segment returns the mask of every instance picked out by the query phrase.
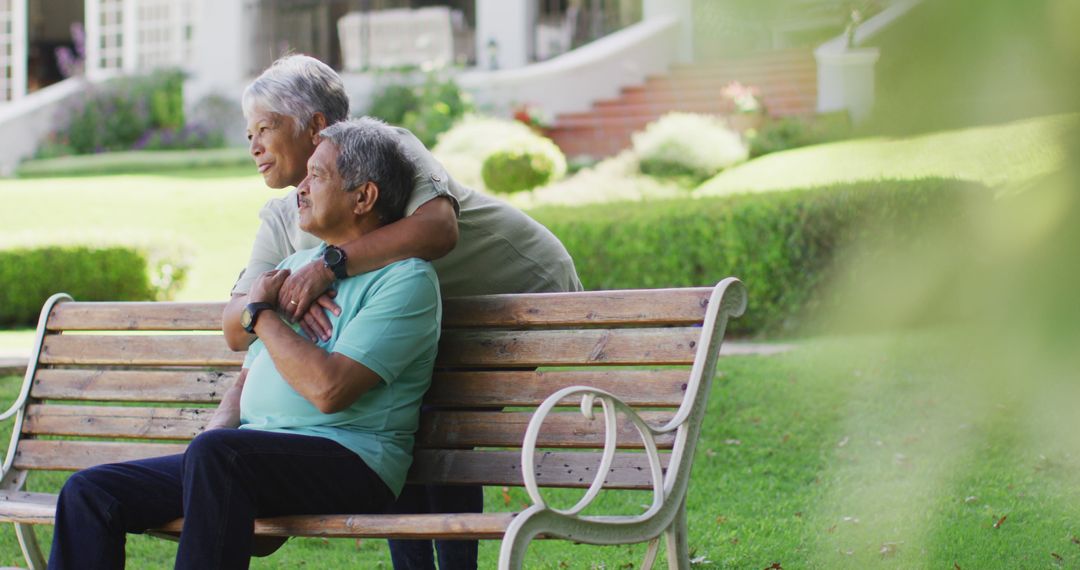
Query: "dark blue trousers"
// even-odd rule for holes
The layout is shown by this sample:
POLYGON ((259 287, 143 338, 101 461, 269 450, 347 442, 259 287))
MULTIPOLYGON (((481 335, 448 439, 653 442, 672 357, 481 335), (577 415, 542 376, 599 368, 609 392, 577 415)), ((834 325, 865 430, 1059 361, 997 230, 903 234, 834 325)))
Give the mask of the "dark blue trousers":
POLYGON ((381 513, 393 502, 393 494, 380 479, 355 453, 326 438, 235 429, 220 429, 203 433, 193 440, 184 454, 94 467, 73 474, 62 489, 58 500, 55 531, 49 563, 49 569, 122 569, 125 564, 125 533, 140 533, 182 516, 184 520, 176 561, 176 569, 249 568, 254 518, 298 514, 381 513))
MULTIPOLYGON (((483 486, 413 485, 406 485, 391 511, 397 514, 436 513, 479 513, 483 511, 483 486)), ((431 540, 388 540, 394 570, 435 570, 431 540)), ((478 542, 474 540, 434 540, 440 570, 475 570, 477 566, 478 542)))

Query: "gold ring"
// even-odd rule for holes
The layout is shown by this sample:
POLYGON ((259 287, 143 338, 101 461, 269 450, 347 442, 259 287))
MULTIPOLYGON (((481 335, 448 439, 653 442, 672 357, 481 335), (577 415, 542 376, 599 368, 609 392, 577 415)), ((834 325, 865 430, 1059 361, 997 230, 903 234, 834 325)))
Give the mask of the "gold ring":
POLYGON ((289 304, 293 305, 297 305, 298 304, 297 301, 293 300, 289 302, 291 303, 289 304))

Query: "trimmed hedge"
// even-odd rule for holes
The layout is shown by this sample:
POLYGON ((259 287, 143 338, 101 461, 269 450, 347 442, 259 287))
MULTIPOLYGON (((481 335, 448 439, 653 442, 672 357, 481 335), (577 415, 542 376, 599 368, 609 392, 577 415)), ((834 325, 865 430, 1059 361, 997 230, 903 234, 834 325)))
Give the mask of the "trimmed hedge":
POLYGON ((551 158, 545 153, 528 149, 508 149, 494 152, 483 161, 482 176, 486 187, 493 192, 503 194, 532 190, 551 181, 555 174, 555 166, 551 158))
POLYGON ((187 264, 180 249, 114 245, 38 245, 0 249, 0 296, 4 300, 0 305, 0 326, 23 326, 36 324, 43 302, 55 292, 66 292, 79 301, 135 301, 171 299, 186 279, 187 264))
POLYGON ((813 312, 826 309, 833 300, 826 298, 824 285, 860 278, 845 262, 854 257, 872 263, 861 270, 872 270, 875 257, 880 263, 894 245, 918 242, 930 225, 963 217, 971 200, 989 201, 991 194, 985 187, 946 179, 844 183, 823 188, 737 195, 715 198, 616 203, 577 208, 545 208, 529 212, 562 240, 574 259, 583 284, 591 290, 696 286, 710 286, 730 275, 739 276, 748 286, 750 306, 746 315, 731 325, 735 333, 800 332, 813 312))
POLYGON ((86 155, 76 155, 47 159, 36 159, 23 162, 17 169, 16 176, 22 178, 29 178, 147 173, 160 173, 170 171, 190 171, 205 168, 224 168, 249 169, 252 176, 256 173, 248 148, 234 147, 230 148, 191 150, 164 150, 124 151, 86 155))

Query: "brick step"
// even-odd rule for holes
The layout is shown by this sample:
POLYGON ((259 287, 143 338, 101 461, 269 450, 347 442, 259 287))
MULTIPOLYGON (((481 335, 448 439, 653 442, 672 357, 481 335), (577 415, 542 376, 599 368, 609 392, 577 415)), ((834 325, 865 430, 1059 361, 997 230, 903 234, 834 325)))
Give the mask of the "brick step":
MULTIPOLYGON (((584 113, 570 116, 560 115, 556 121, 553 128, 565 129, 618 128, 624 127, 639 130, 649 123, 672 111, 695 112, 706 114, 727 115, 731 111, 721 110, 711 112, 705 109, 670 108, 661 110, 642 110, 634 114, 625 113, 603 114, 604 115, 584 113)), ((817 105, 813 102, 807 102, 803 105, 777 106, 767 107, 770 116, 781 117, 814 114, 817 105)))
POLYGON ((745 76, 718 77, 652 78, 647 79, 645 83, 624 88, 623 92, 711 89, 720 89, 734 81, 763 90, 767 90, 771 87, 791 85, 816 85, 817 80, 816 69, 805 73, 753 77, 745 76))
MULTIPOLYGON (((635 91, 614 99, 598 100, 593 107, 598 110, 607 107, 626 105, 657 105, 676 104, 682 102, 709 101, 723 100, 722 90, 718 89, 696 89, 683 91, 635 91)), ((761 90, 760 97, 765 100, 780 104, 790 100, 799 101, 816 98, 816 85, 810 86, 792 86, 778 86, 773 89, 761 90)))
POLYGON ((664 77, 682 78, 689 77, 725 77, 781 75, 795 73, 800 73, 816 70, 816 63, 813 59, 799 62, 786 62, 782 64, 752 65, 753 64, 703 67, 683 67, 671 69, 664 77))
MULTIPOLYGON (((728 114, 736 111, 731 102, 717 95, 709 99, 687 99, 675 101, 651 102, 633 102, 617 101, 595 106, 591 111, 561 114, 557 116, 556 123, 581 120, 593 117, 624 117, 657 116, 674 111, 711 114, 728 114)), ((764 97, 765 108, 771 114, 788 114, 816 106, 816 97, 798 94, 790 96, 773 98, 764 97)))
POLYGON ((800 48, 785 49, 735 57, 729 57, 712 60, 704 62, 673 65, 673 70, 689 68, 715 68, 736 65, 749 65, 758 64, 765 65, 784 62, 813 60, 814 56, 812 49, 800 48))

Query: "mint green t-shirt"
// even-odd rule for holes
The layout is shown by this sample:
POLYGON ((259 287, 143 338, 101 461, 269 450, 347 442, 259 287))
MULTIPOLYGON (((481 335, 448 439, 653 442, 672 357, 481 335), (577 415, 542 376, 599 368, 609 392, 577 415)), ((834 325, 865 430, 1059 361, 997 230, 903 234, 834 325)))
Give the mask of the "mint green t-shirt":
MULTIPOLYGON (((333 327, 331 339, 317 344, 326 351, 339 353, 367 367, 380 376, 382 381, 346 409, 336 413, 324 414, 292 388, 279 373, 261 339, 250 346, 244 366, 250 370, 241 397, 241 428, 323 437, 331 439, 358 454, 397 496, 401 491, 410 465, 421 400, 430 384, 440 330, 441 302, 436 274, 430 263, 417 259, 408 259, 336 283, 337 294, 335 300, 342 309, 341 316, 329 315, 333 327)), ((279 264, 279 268, 297 269, 320 256, 323 248, 319 247, 294 253, 279 264)))

